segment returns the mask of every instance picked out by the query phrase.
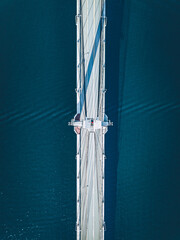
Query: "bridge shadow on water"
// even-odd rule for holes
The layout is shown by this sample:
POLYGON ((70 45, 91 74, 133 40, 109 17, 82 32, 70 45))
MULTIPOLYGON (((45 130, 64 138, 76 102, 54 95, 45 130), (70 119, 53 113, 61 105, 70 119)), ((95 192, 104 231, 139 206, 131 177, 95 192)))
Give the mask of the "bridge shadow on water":
POLYGON ((127 42, 125 41, 120 41, 124 39, 122 26, 124 10, 125 1, 123 0, 118 1, 114 0, 109 4, 107 4, 107 15, 108 21, 106 35, 106 87, 108 90, 106 96, 106 113, 111 121, 113 122, 114 126, 110 128, 106 136, 106 146, 105 150, 107 158, 105 165, 105 219, 106 225, 105 240, 111 240, 115 239, 115 227, 116 209, 117 187, 117 173, 119 154, 119 149, 118 147, 120 127, 121 123, 119 117, 121 114, 121 108, 123 100, 123 92, 124 82, 123 69, 125 68, 126 46, 121 46, 121 42, 127 42))

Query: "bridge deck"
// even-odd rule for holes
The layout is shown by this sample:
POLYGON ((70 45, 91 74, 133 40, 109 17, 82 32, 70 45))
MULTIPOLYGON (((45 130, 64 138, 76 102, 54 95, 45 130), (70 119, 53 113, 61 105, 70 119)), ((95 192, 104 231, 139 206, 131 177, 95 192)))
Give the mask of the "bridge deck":
MULTIPOLYGON (((104 111, 105 105, 104 93, 105 83, 105 0, 77 0, 77 14, 76 18, 77 30, 77 111, 80 115, 80 120, 84 120, 86 117, 95 119, 98 118, 103 121, 105 117, 104 111)), ((77 135, 77 240, 86 240, 104 240, 104 158, 104 139, 105 129, 101 128, 92 133, 85 129, 81 129, 81 133, 77 135)))

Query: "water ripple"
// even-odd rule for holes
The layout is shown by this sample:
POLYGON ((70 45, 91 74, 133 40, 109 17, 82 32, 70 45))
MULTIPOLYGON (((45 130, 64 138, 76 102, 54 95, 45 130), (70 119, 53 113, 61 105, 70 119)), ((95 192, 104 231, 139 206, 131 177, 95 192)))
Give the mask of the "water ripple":
POLYGON ((135 112, 143 113, 141 112, 153 114, 154 113, 163 112, 165 113, 170 112, 175 110, 178 111, 180 110, 180 104, 171 102, 173 103, 130 103, 121 107, 118 108, 118 112, 122 112, 123 114, 127 114, 135 112))
POLYGON ((16 123, 26 121, 32 121, 30 122, 41 120, 45 120, 47 121, 58 118, 58 119, 62 119, 66 117, 66 116, 70 116, 73 115, 73 111, 69 109, 65 108, 66 109, 58 108, 52 108, 50 109, 34 111, 21 111, 23 112, 17 111, 11 111, 3 114, 2 112, 0 115, 0 124, 6 122, 12 122, 16 123))

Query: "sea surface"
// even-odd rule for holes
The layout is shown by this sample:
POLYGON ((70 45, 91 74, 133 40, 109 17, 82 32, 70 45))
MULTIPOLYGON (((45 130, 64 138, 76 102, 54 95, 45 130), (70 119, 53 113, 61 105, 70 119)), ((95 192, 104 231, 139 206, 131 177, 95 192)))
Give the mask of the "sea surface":
MULTIPOLYGON (((76 95, 74 90, 76 86, 76 30, 75 23, 76 1, 46 0, 31 1, 17 0, 0 0, 0 7, 0 240, 75 240, 76 204, 76 165, 75 154, 76 138, 72 128, 66 125, 76 112, 76 95)), ((106 112, 115 125, 106 134, 106 169, 105 200, 106 240, 180 240, 180 0, 112 0, 107 2, 107 13, 108 17, 106 47, 106 112)))

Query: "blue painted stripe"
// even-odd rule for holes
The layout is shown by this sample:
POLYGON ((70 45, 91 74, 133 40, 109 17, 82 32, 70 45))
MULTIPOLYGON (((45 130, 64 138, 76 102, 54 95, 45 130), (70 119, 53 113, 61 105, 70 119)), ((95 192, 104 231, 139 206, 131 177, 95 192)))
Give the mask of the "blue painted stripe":
MULTIPOLYGON (((100 40, 101 32, 101 26, 102 22, 101 21, 101 17, 100 19, 97 30, 93 46, 89 62, 85 77, 85 82, 83 87, 82 90, 80 97, 80 114, 81 114, 83 107, 85 103, 85 98, 86 94, 90 79, 92 72, 93 67, 95 58, 96 56, 97 51, 100 40)), ((101 15, 105 16, 105 1, 104 4, 101 14, 101 15)), ((104 19, 103 20, 104 22, 104 19)))
POLYGON ((87 89, 89 84, 90 79, 93 67, 95 58, 96 56, 97 51, 100 40, 101 21, 100 19, 98 26, 95 39, 93 46, 93 47, 90 58, 88 66, 85 77, 85 85, 84 85, 81 93, 80 102, 81 100, 80 108, 80 112, 81 114, 82 110, 84 103, 84 96, 86 96, 87 89))

